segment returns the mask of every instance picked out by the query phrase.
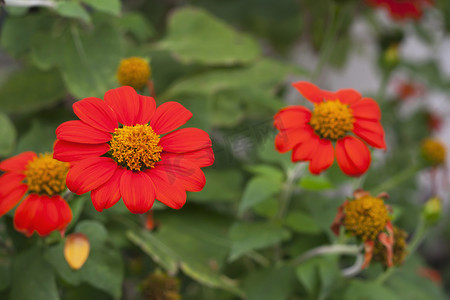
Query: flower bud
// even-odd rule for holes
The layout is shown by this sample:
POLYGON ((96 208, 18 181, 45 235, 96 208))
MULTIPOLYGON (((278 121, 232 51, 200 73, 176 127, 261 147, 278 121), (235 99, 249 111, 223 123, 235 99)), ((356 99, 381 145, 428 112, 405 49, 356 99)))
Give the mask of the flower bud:
POLYGON ((75 234, 70 234, 67 238, 65 242, 64 249, 64 256, 67 262, 72 269, 77 270, 81 268, 84 264, 89 256, 90 248, 90 244, 88 239, 85 234, 79 233, 73 233, 75 234))
POLYGON ((439 221, 441 217, 442 213, 442 204, 440 198, 436 197, 433 197, 428 200, 425 204, 423 208, 423 216, 425 220, 428 225, 432 225, 439 221))

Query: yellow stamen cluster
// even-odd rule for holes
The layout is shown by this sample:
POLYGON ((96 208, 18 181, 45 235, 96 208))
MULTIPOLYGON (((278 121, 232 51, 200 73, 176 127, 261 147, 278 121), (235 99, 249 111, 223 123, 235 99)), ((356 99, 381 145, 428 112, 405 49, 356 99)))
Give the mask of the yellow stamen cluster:
POLYGON ((323 138, 336 140, 345 136, 348 131, 352 131, 354 120, 352 111, 347 105, 342 103, 338 100, 334 101, 326 101, 315 105, 311 118, 310 123, 315 132, 323 138))
POLYGON ((161 157, 160 152, 161 154, 163 148, 159 145, 160 137, 153 131, 152 127, 147 124, 143 125, 139 124, 134 126, 125 126, 116 129, 110 142, 110 149, 109 153, 116 162, 130 170, 139 171, 154 167, 155 163, 159 161, 161 157))
POLYGON ((29 162, 24 173, 26 176, 25 180, 30 193, 45 194, 49 196, 52 196, 60 193, 66 189, 66 178, 69 168, 69 164, 65 162, 61 162, 52 158, 52 154, 41 154, 29 162))
POLYGON ((426 162, 434 166, 441 165, 445 163, 446 155, 446 147, 438 140, 434 138, 427 138, 422 142, 421 149, 422 155, 426 162))
POLYGON ((365 241, 368 240, 375 240, 377 236, 385 227, 389 219, 387 207, 385 205, 382 199, 373 197, 367 195, 349 202, 345 207, 344 225, 347 231, 361 238, 365 241))
MULTIPOLYGON (((407 244, 406 240, 408 235, 405 231, 393 225, 394 240, 393 251, 393 265, 401 265, 406 257, 407 251, 407 244)), ((386 264, 387 260, 387 254, 386 247, 382 243, 377 240, 375 243, 374 249, 373 251, 374 259, 383 263, 386 264)))
POLYGON ((117 78, 119 83, 123 86, 130 86, 138 90, 142 89, 146 84, 150 78, 151 74, 151 70, 149 64, 145 59, 138 57, 131 57, 122 60, 118 68, 117 73, 117 78))

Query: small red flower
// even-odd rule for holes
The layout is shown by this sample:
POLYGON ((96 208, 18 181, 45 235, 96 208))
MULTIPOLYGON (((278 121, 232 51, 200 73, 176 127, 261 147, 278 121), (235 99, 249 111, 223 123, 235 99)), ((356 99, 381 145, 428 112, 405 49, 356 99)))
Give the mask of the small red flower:
POLYGON ((366 143, 376 148, 386 149, 384 138, 384 131, 380 123, 381 113, 378 105, 372 98, 364 98, 356 91, 352 89, 345 89, 334 92, 325 91, 308 82, 297 82, 292 85, 308 100, 314 104, 314 109, 312 113, 308 108, 301 106, 292 106, 281 109, 274 117, 274 126, 280 131, 275 139, 275 145, 277 150, 282 153, 292 150, 292 161, 310 161, 309 168, 311 173, 318 174, 332 165, 335 155, 339 166, 344 173, 350 176, 360 176, 370 167, 371 155, 366 143))
POLYGON ((423 9, 428 5, 432 5, 434 1, 430 0, 367 0, 368 4, 375 7, 383 7, 387 9, 391 17, 396 20, 403 21, 401 20, 411 19, 418 20, 422 17, 423 13, 423 9))
POLYGON ((37 156, 34 152, 25 152, 5 160, 0 163, 0 170, 5 172, 0 178, 0 217, 16 206, 27 192, 29 193, 16 209, 14 217, 14 225, 17 230, 23 233, 27 236, 31 236, 35 230, 39 235, 43 236, 47 235, 53 231, 58 229, 62 234, 66 227, 70 222, 72 218, 72 213, 68 204, 59 194, 66 189, 65 180, 69 168, 68 164, 53 159, 50 154, 37 156))
POLYGON ((424 87, 420 84, 412 82, 403 81, 399 80, 396 85, 396 93, 399 99, 406 101, 414 97, 418 97, 424 94, 424 87))
POLYGON ((91 196, 94 207, 99 211, 112 206, 122 198, 128 209, 133 213, 145 213, 152 207, 155 198, 171 208, 180 209, 186 201, 186 191, 201 191, 205 184, 205 176, 200 168, 212 165, 214 158, 210 137, 205 131, 195 128, 175 129, 184 124, 192 117, 192 113, 177 102, 165 102, 157 108, 154 99, 150 97, 138 95, 133 88, 126 86, 105 92, 104 100, 92 97, 76 102, 73 106, 74 112, 81 120, 64 122, 56 129, 57 141, 54 147, 54 157, 59 160, 72 163, 67 178, 67 187, 76 194, 82 194, 92 190, 91 196))

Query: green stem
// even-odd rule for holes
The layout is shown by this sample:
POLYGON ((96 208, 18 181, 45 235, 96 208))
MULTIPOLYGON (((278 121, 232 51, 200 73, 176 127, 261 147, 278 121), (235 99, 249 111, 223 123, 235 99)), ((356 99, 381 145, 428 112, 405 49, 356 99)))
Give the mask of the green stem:
POLYGON ((383 71, 383 72, 379 89, 377 93, 376 99, 374 100, 379 101, 384 101, 384 100, 386 93, 388 83, 390 78, 390 74, 392 74, 388 71, 383 71))
POLYGON ((297 163, 294 168, 289 171, 288 170, 287 178, 286 182, 284 186, 283 193, 281 194, 280 203, 280 208, 278 212, 277 219, 282 219, 285 215, 290 203, 292 196, 292 194, 295 188, 295 183, 298 178, 299 172, 303 167, 303 165, 299 163, 297 163))
POLYGON ((403 170, 387 180, 376 187, 371 189, 370 192, 372 195, 376 195, 382 192, 388 191, 389 190, 395 187, 404 181, 410 178, 416 174, 420 169, 421 171, 422 166, 418 165, 413 165, 408 168, 403 170))
POLYGON ((332 46, 335 40, 336 31, 337 32, 341 22, 338 22, 339 18, 338 18, 340 11, 340 6, 335 4, 331 6, 331 23, 329 27, 328 27, 321 44, 320 49, 319 59, 315 69, 311 76, 311 80, 314 81, 317 79, 321 72, 321 71, 329 57, 333 48, 332 46))

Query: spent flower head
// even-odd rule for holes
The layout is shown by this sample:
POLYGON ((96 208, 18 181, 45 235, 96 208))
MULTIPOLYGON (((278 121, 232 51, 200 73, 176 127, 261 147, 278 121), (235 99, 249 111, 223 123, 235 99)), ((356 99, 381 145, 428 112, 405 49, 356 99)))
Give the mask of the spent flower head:
POLYGON ((119 83, 123 86, 130 86, 137 90, 141 90, 145 86, 149 80, 151 76, 151 70, 148 61, 143 58, 137 57, 131 57, 124 59, 122 59, 117 70, 117 79, 119 83))

